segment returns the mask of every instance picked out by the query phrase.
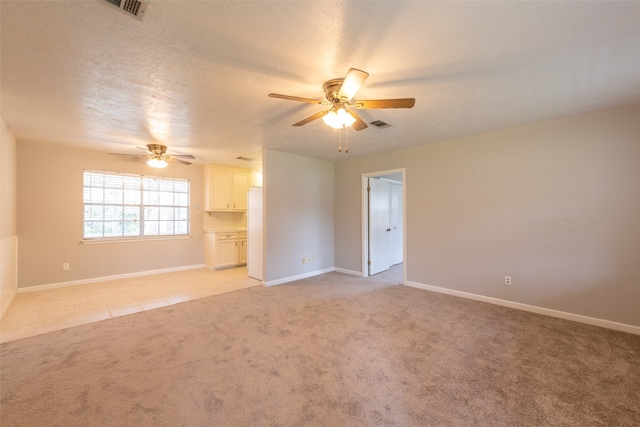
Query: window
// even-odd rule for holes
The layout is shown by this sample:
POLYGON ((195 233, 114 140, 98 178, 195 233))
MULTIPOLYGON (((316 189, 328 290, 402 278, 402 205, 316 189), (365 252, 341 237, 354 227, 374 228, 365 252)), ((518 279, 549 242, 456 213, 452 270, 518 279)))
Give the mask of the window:
POLYGON ((84 171, 83 178, 84 226, 83 236, 84 240, 103 239, 131 239, 157 236, 189 236, 189 181, 184 179, 166 178, 98 171, 84 171))

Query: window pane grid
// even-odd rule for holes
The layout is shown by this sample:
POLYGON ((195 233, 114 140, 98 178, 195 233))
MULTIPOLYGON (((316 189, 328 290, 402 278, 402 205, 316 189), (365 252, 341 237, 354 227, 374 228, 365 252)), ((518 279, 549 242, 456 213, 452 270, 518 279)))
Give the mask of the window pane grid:
POLYGON ((159 178, 99 171, 85 171, 83 177, 84 227, 83 238, 99 238, 186 235, 189 234, 189 180, 159 178))

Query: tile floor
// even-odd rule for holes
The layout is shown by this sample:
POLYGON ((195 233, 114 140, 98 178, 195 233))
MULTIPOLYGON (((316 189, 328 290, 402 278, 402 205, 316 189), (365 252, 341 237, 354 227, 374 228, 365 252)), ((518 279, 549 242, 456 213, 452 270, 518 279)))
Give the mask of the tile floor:
POLYGON ((253 286, 259 285, 260 281, 248 277, 246 267, 215 271, 204 269, 189 270, 75 286, 17 294, 14 300, 0 322, 0 342, 5 342, 52 331, 134 313, 253 286))

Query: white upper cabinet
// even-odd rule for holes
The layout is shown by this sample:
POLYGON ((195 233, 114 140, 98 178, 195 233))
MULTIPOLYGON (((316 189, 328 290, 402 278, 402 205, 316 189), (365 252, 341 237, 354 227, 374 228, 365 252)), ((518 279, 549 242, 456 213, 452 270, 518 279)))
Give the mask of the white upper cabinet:
POLYGON ((245 172, 232 172, 231 176, 232 186, 231 184, 232 197, 231 197, 234 210, 238 210, 247 211, 247 205, 249 185, 249 174, 245 172))
POLYGON ((246 170, 229 168, 217 166, 205 166, 205 211, 247 211, 247 195, 249 187, 249 175, 250 171, 246 170))

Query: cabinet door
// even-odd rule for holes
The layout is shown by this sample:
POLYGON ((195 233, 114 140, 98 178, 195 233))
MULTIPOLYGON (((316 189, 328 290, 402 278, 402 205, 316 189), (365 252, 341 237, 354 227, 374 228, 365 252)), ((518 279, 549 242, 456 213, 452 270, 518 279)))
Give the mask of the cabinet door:
POLYGON ((246 238, 242 238, 238 241, 239 251, 239 258, 238 262, 241 264, 246 264, 247 262, 247 240, 246 238))
POLYGON ((205 243, 204 247, 205 267, 208 268, 213 269, 217 266, 216 245, 215 238, 215 234, 211 233, 205 233, 205 243))
POLYGON ((212 192, 211 197, 212 201, 211 206, 211 210, 228 210, 232 209, 231 200, 231 184, 232 175, 230 171, 222 170, 212 169, 212 192))
POLYGON ((248 184, 248 174, 244 173, 240 173, 234 172, 232 175, 232 201, 233 205, 230 207, 235 210, 247 210, 248 184))
POLYGON ((238 264, 238 256, 239 252, 238 247, 238 240, 223 240, 217 242, 217 253, 218 259, 217 268, 228 266, 233 266, 238 264))
POLYGON ((213 169, 205 166, 204 171, 204 211, 213 211, 213 169))

